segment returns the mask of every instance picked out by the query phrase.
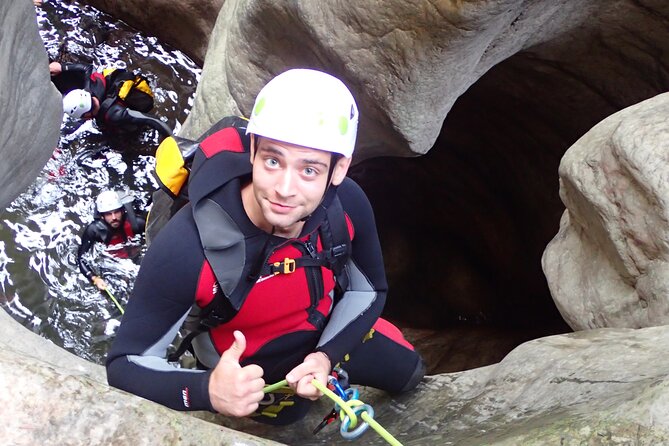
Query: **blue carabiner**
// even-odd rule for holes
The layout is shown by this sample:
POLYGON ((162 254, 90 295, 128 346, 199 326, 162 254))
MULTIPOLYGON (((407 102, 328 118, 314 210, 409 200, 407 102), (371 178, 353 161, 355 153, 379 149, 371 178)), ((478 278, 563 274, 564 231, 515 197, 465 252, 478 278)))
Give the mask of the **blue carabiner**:
POLYGON ((336 378, 332 376, 328 376, 328 382, 334 389, 340 398, 341 398, 345 401, 347 400, 347 396, 345 391, 344 390, 341 386, 336 378))
MULTIPOLYGON (((350 388, 345 390, 345 396, 341 398, 346 402, 353 400, 357 400, 359 397, 359 393, 358 389, 354 388, 350 388)), ((342 409, 339 404, 335 403, 335 410, 338 412, 342 409)))
MULTIPOLYGON (((348 415, 345 415, 340 427, 340 434, 344 439, 349 440, 353 440, 357 438, 363 434, 367 429, 370 424, 365 421, 360 422, 358 426, 351 431, 347 430, 350 424, 350 419, 348 415)), ((374 411, 372 407, 368 404, 364 404, 351 408, 357 417, 364 412, 367 412, 369 417, 372 418, 374 417, 374 411)))

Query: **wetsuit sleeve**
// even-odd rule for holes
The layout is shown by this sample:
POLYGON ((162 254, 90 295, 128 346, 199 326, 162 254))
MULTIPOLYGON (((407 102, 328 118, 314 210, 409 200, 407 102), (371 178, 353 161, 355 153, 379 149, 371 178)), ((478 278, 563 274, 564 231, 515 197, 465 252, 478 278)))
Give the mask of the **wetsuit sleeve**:
POLYGON ((93 71, 93 66, 85 64, 77 63, 61 63, 62 72, 81 73, 82 78, 88 78, 93 71))
POLYGON ((209 398, 208 387, 210 371, 176 368, 167 361, 167 351, 193 304, 199 273, 204 259, 192 218, 191 209, 188 205, 167 223, 156 236, 144 257, 120 326, 106 360, 107 378, 110 385, 177 410, 213 410, 209 398))
POLYGON ((155 129, 164 137, 172 135, 172 131, 167 124, 151 114, 136 111, 118 103, 114 103, 109 109, 103 118, 104 124, 114 127, 124 128, 134 128, 149 127, 155 129))
POLYGON ((85 256, 91 249, 96 242, 104 242, 105 234, 100 230, 98 222, 94 221, 85 228, 81 236, 81 241, 77 253, 77 263, 82 274, 90 281, 92 280, 93 276, 99 275, 96 270, 85 257, 85 256))
POLYGON ((90 84, 90 76, 93 71, 93 67, 90 65, 75 63, 61 63, 61 68, 62 70, 59 74, 52 77, 52 81, 63 95, 74 89, 88 89, 90 84))
POLYGON ((333 365, 340 361, 348 353, 357 346, 379 317, 384 307, 387 293, 387 284, 382 253, 371 204, 362 190, 355 182, 347 178, 339 187, 338 194, 345 211, 353 223, 355 233, 352 242, 352 255, 346 266, 349 279, 349 283, 341 298, 336 302, 331 316, 320 339, 316 350, 325 352, 329 357, 333 365))

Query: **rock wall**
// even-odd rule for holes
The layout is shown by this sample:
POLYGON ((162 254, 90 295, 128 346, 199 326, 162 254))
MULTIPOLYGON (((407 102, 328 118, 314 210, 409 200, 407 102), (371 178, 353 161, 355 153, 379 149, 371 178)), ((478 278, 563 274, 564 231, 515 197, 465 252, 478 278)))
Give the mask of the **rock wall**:
POLYGON ((553 38, 580 24, 603 3, 575 0, 557 3, 547 0, 528 3, 518 0, 465 2, 455 5, 431 2, 407 3, 400 0, 386 1, 381 10, 376 2, 367 0, 343 9, 334 3, 228 0, 221 9, 211 39, 192 114, 181 132, 186 135, 199 135, 221 116, 232 113, 249 114, 256 92, 274 75, 292 67, 309 67, 323 69, 343 79, 352 90, 360 108, 361 128, 356 161, 380 155, 413 156, 426 153, 433 145, 440 132, 445 117, 457 98, 491 67, 521 50, 553 38))
POLYGON ((23 1, 4 1, 0 6, 0 52, 3 61, 0 65, 0 95, 2 106, 0 110, 0 152, 2 159, 0 166, 0 205, 6 206, 33 182, 55 148, 58 140, 62 115, 62 107, 59 93, 50 81, 48 69, 43 69, 49 64, 38 33, 34 8, 31 2, 23 1))
POLYGON ((4 417, 0 430, 4 444, 13 445, 51 444, 56 445, 182 445, 223 445, 256 446, 277 444, 272 441, 259 438, 206 422, 182 412, 176 412, 108 386, 104 368, 80 359, 27 330, 16 322, 5 311, 0 311, 0 403, 9 416, 4 417))
POLYGON ((163 0, 128 1, 106 0, 83 0, 83 2, 91 5, 115 17, 119 18, 134 27, 156 37, 163 42, 171 45, 187 54, 197 64, 202 65, 211 33, 218 13, 225 0, 183 0, 179 1, 163 0))
MULTIPOLYGON (((469 371, 427 377, 414 392, 392 398, 371 388, 361 388, 360 399, 374 407, 376 421, 403 444, 421 446, 428 444, 478 445, 613 444, 663 444, 669 441, 669 389, 665 378, 669 372, 669 358, 663 351, 669 340, 669 326, 642 329, 600 329, 538 339, 519 346, 498 364, 469 371)), ((351 444, 339 436, 335 423, 314 437, 310 431, 333 406, 323 399, 302 422, 287 427, 271 427, 248 420, 233 420, 205 413, 183 414, 106 386, 103 368, 77 358, 21 327, 4 312, 0 312, 0 404, 11 411, 0 426, 3 442, 16 445, 48 444, 188 445, 197 444, 241 445, 302 444, 351 444)), ((358 440, 366 444, 387 444, 374 430, 370 429, 358 440)))

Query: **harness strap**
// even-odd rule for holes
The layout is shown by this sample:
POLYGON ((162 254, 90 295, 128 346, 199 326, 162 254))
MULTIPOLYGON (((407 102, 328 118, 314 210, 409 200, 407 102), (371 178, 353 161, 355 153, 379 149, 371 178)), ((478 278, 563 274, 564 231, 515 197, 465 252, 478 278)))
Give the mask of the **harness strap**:
MULTIPOLYGON (((333 263, 330 253, 322 253, 317 254, 317 257, 305 256, 298 258, 286 258, 282 261, 276 262, 269 264, 265 264, 261 271, 261 275, 278 274, 289 274, 294 272, 298 268, 307 267, 324 266, 330 268, 333 263)), ((346 252, 339 247, 338 252, 346 252)))
POLYGON ((321 236, 327 259, 330 263, 328 267, 334 272, 337 284, 342 290, 348 288, 348 276, 345 266, 351 254, 351 239, 348 227, 346 216, 339 197, 335 196, 334 200, 330 204, 326 210, 327 217, 321 226, 321 236))
POLYGON ((199 330, 199 329, 190 332, 182 341, 178 347, 174 352, 167 356, 168 362, 175 362, 179 361, 179 359, 185 352, 191 348, 192 342, 197 336, 206 330, 199 330))
POLYGON ((211 329, 232 319, 236 313, 229 301, 224 296, 220 289, 211 301, 201 311, 197 318, 197 322, 184 323, 190 325, 191 331, 184 338, 181 342, 176 351, 167 356, 169 362, 176 362, 186 351, 191 349, 192 341, 199 335, 211 329))
POLYGON ((134 235, 140 234, 143 230, 138 220, 137 216, 131 203, 125 203, 124 206, 126 214, 126 218, 129 222, 134 235))

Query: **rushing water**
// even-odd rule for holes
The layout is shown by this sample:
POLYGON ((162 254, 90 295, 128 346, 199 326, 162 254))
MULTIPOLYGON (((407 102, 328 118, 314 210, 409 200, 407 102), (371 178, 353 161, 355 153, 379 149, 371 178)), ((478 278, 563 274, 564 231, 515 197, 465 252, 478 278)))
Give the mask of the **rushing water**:
MULTIPOLYGON (((64 117, 58 146, 34 183, 0 215, 0 302, 5 310, 26 327, 83 358, 102 363, 121 316, 109 297, 101 293, 80 274, 76 261, 76 254, 82 230, 92 219, 95 198, 101 190, 109 188, 130 193, 147 209, 150 205, 150 194, 157 186, 151 174, 154 163, 153 155, 159 141, 156 131, 147 131, 133 138, 110 139, 103 136, 90 121, 83 123, 64 117)), ((152 113, 167 119, 169 125, 177 131, 190 109, 201 70, 185 55, 160 43, 153 37, 141 35, 128 26, 91 7, 63 0, 50 0, 36 9, 36 18, 49 59, 91 63, 98 67, 113 66, 138 70, 149 78, 154 90, 156 104, 152 113)), ((93 259, 117 300, 123 305, 127 302, 143 251, 137 259, 119 259, 110 254, 98 243, 93 251, 93 259)))

